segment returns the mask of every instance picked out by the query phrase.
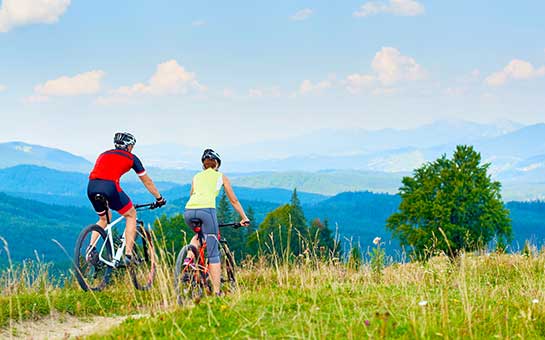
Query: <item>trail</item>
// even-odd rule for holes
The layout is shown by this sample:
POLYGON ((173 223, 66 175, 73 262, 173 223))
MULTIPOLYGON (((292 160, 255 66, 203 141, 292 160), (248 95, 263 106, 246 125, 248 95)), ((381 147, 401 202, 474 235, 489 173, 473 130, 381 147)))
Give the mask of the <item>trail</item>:
POLYGON ((37 320, 27 320, 20 322, 12 322, 10 326, 2 329, 0 333, 0 339, 70 339, 96 333, 103 333, 112 328, 120 324, 125 320, 129 318, 135 318, 146 317, 146 315, 135 315, 108 317, 93 316, 87 317, 75 317, 70 315, 58 314, 53 315, 37 320))

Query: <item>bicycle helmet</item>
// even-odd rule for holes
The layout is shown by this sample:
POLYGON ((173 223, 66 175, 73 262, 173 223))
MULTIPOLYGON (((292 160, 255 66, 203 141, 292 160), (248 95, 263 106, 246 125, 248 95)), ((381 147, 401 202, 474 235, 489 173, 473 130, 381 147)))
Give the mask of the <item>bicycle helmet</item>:
POLYGON ((131 134, 126 132, 119 132, 115 134, 114 139, 114 144, 117 149, 121 149, 125 150, 131 145, 135 145, 136 141, 135 137, 131 134))
POLYGON ((218 167, 222 166, 221 165, 221 161, 220 156, 218 153, 211 149, 205 149, 201 158, 201 162, 204 162, 205 159, 212 159, 217 161, 218 163, 218 167))

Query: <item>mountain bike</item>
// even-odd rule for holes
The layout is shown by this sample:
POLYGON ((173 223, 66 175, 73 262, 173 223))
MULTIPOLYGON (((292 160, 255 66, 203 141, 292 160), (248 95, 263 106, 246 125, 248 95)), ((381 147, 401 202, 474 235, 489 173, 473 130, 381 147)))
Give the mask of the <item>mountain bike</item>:
MULTIPOLYGON (((190 301, 197 303, 201 300, 205 293, 211 294, 213 290, 209 274, 208 260, 205 255, 206 245, 205 237, 202 228, 202 220, 197 218, 190 219, 190 226, 193 230, 198 235, 199 249, 190 244, 184 246, 180 251, 177 257, 174 274, 174 283, 177 300, 179 304, 190 301), (194 254, 193 261, 190 265, 184 265, 184 261, 190 251, 194 254)), ((234 257, 229 248, 227 240, 218 236, 221 262, 221 279, 222 285, 226 283, 229 291, 234 291, 237 287, 235 272, 235 262, 234 257)), ((229 223, 225 224, 219 224, 219 228, 232 227, 236 229, 244 226, 239 223, 229 223)))
MULTIPOLYGON (((126 266, 122 260, 125 253, 126 241, 124 235, 119 236, 113 227, 125 218, 121 216, 111 223, 109 216, 109 210, 106 198, 98 193, 94 199, 101 202, 106 208, 107 225, 104 229, 96 224, 89 225, 82 230, 76 242, 74 254, 74 270, 77 281, 84 291, 92 290, 99 291, 106 287, 114 270, 127 267, 130 274, 131 280, 136 289, 143 290, 148 290, 152 285, 156 271, 157 261, 151 231, 145 228, 143 220, 137 220, 137 229, 132 254, 132 265, 126 266), (98 236, 91 246, 92 236, 95 231, 98 236)), ((137 211, 157 209, 156 203, 150 203, 134 206, 137 211)))

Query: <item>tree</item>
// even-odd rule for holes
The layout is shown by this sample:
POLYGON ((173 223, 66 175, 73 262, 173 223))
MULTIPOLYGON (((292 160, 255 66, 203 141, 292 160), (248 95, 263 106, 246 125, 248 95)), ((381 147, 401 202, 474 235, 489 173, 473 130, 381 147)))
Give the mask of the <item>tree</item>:
POLYGON ((165 215, 162 216, 154 222, 154 231, 156 239, 156 247, 163 250, 167 253, 176 256, 183 245, 187 244, 193 235, 195 233, 186 225, 183 214, 177 214, 169 218, 165 215))
POLYGON ((441 250, 453 258, 464 250, 473 250, 483 248, 495 237, 500 242, 510 241, 512 237, 511 224, 508 211, 504 206, 500 196, 501 183, 492 180, 487 172, 490 164, 481 164, 481 155, 470 146, 457 146, 452 159, 448 159, 445 155, 433 162, 426 164, 415 170, 412 177, 404 177, 399 193, 402 199, 398 212, 390 216, 387 221, 387 228, 400 240, 401 245, 410 246, 417 257, 424 259, 441 250))
MULTIPOLYGON (((220 230, 221 237, 225 239, 229 242, 229 248, 237 257, 241 256, 244 250, 246 241, 245 232, 241 229, 236 229, 229 227, 225 227, 220 230)), ((216 211, 218 223, 220 224, 225 223, 237 222, 241 220, 237 212, 231 209, 231 205, 224 190, 222 190, 216 211)))
POLYGON ((258 249, 267 254, 275 252, 284 256, 293 254, 297 255, 302 252, 302 244, 308 234, 308 229, 304 222, 304 215, 303 219, 296 217, 299 212, 290 204, 286 204, 278 208, 268 214, 260 225, 257 232, 251 235, 248 241, 248 245, 251 250, 257 253, 258 249))
POLYGON ((230 222, 232 216, 230 203, 225 192, 225 191, 222 190, 219 201, 217 205, 216 213, 217 215, 217 219, 220 224, 222 223, 226 223, 230 222))
POLYGON ((315 253, 321 255, 319 256, 325 257, 328 255, 333 255, 332 252, 336 250, 335 247, 335 241, 332 236, 332 232, 328 227, 328 221, 325 219, 323 223, 319 218, 315 218, 311 223, 308 229, 308 236, 309 242, 314 248, 315 253))

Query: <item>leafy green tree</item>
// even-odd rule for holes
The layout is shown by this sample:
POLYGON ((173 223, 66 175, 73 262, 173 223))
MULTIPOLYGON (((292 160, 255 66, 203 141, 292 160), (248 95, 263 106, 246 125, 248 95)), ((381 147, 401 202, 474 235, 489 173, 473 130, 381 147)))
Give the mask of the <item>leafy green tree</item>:
POLYGON ((293 254, 297 255, 301 253, 303 249, 302 244, 308 232, 306 226, 301 219, 296 217, 298 213, 296 208, 289 204, 286 204, 276 209, 268 214, 260 225, 258 231, 251 236, 248 242, 249 248, 256 252, 259 248, 264 254, 269 254, 274 252, 283 256, 293 254))
POLYGON ((308 229, 308 234, 309 244, 312 245, 314 251, 320 256, 325 257, 329 255, 333 255, 331 252, 335 250, 335 241, 331 231, 328 227, 328 223, 325 219, 323 223, 319 218, 315 218, 311 223, 308 229))
POLYGON ((390 216, 387 221, 387 226, 400 241, 402 245, 410 246, 417 257, 423 259, 441 250, 453 258, 464 250, 473 250, 485 247, 494 237, 499 241, 511 241, 511 222, 508 211, 503 205, 500 194, 501 184, 491 179, 487 172, 490 164, 481 164, 481 155, 470 146, 457 146, 452 159, 448 159, 445 155, 433 162, 426 164, 415 170, 412 177, 404 177, 400 191, 401 201, 398 212, 390 216))
POLYGON ((193 236, 194 232, 186 225, 184 218, 182 214, 177 214, 169 218, 165 215, 163 215, 159 218, 155 220, 153 229, 156 239, 156 247, 157 247, 163 250, 167 253, 175 256, 183 246, 188 243, 193 236))

